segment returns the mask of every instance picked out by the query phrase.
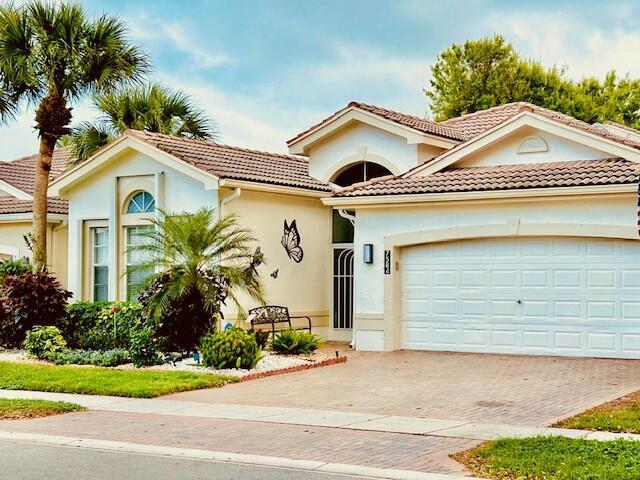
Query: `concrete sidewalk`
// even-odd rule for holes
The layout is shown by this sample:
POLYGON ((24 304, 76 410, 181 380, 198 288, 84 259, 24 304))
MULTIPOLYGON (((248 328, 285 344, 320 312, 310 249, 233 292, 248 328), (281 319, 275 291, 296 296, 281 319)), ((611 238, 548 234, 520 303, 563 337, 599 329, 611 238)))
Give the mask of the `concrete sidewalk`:
POLYGON ((439 419, 343 412, 310 409, 222 404, 213 404, 174 400, 142 399, 43 392, 10 390, 0 390, 0 398, 41 399, 72 402, 83 406, 91 410, 118 413, 164 415, 176 417, 196 417, 214 419, 247 421, 264 423, 309 426, 364 431, 469 439, 469 440, 493 440, 499 438, 518 438, 538 436, 558 436, 599 440, 613 440, 621 438, 640 440, 640 435, 634 434, 615 433, 491 423, 472 422, 452 419, 439 419))

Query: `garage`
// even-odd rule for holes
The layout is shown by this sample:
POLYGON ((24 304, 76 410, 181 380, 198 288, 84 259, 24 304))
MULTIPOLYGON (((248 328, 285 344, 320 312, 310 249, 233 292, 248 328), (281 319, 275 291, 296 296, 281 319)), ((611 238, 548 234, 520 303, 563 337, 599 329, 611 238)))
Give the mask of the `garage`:
POLYGON ((401 257, 402 325, 402 347, 407 349, 628 358, 640 358, 640 242, 631 240, 570 237, 503 237, 434 243, 404 248, 401 257))

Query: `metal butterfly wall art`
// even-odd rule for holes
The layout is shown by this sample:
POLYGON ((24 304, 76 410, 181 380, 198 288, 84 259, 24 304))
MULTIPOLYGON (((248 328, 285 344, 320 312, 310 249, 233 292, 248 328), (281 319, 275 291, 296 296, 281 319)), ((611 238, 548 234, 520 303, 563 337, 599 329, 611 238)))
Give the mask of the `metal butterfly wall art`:
POLYGON ((289 257, 297 263, 301 262, 304 254, 303 250, 300 246, 300 235, 297 228, 296 220, 292 220, 288 226, 286 219, 284 221, 284 233, 281 240, 281 243, 285 249, 289 257))

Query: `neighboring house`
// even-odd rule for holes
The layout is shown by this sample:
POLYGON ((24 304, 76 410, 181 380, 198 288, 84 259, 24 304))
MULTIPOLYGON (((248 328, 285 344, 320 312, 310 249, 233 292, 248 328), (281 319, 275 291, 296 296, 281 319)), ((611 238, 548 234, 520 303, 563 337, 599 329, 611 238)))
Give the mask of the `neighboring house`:
MULTIPOLYGON (((32 231, 32 196, 33 192, 35 164, 38 155, 34 155, 7 162, 0 162, 0 259, 13 258, 31 258, 32 254, 25 239, 32 231)), ((48 208, 47 249, 49 267, 65 285, 67 278, 67 201, 57 198, 50 198, 48 208)), ((55 154, 52 163, 51 177, 54 178, 67 168, 68 158, 66 149, 59 149, 55 154)))
POLYGON ((127 276, 127 266, 140 260, 126 254, 127 246, 141 241, 140 232, 149 226, 149 216, 164 211, 192 211, 201 206, 214 206, 223 214, 232 212, 255 233, 267 263, 259 268, 266 285, 269 303, 288 306, 293 315, 311 315, 316 330, 328 339, 352 340, 357 350, 415 349, 640 358, 640 246, 637 223, 637 189, 640 158, 640 132, 618 124, 589 125, 571 117, 525 103, 509 104, 438 123, 374 106, 354 102, 287 142, 291 155, 279 155, 130 130, 82 164, 56 176, 49 193, 68 202, 68 287, 77 299, 124 299, 133 295, 143 278, 127 276))

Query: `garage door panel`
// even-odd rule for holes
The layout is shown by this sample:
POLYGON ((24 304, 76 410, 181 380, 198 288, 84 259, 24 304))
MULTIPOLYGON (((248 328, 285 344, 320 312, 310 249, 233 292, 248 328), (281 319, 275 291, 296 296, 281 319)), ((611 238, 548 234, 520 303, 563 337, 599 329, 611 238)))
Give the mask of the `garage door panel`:
POLYGON ((402 254, 403 344, 405 348, 482 352, 601 356, 640 358, 640 242, 605 239, 535 237, 469 240, 407 248, 402 254))

